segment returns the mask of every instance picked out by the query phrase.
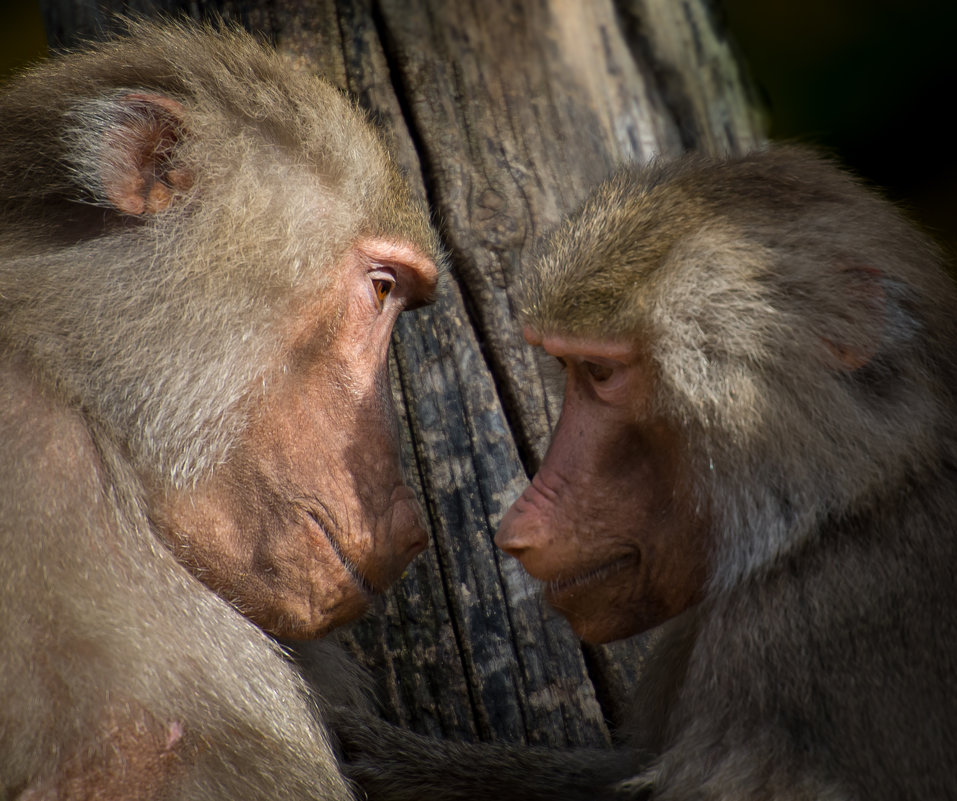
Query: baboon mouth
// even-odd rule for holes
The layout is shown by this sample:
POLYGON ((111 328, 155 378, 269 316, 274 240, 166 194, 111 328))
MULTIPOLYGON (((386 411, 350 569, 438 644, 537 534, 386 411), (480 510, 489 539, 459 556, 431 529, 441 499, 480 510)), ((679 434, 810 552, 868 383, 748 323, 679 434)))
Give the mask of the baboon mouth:
POLYGON ((337 558, 360 591, 367 596, 372 596, 380 594, 381 590, 377 589, 365 576, 353 560, 347 556, 341 544, 340 530, 331 514, 320 504, 320 508, 311 507, 306 510, 306 514, 315 524, 324 538, 328 542, 337 558))
POLYGON ((616 558, 599 566, 588 570, 571 577, 564 577, 546 582, 545 592, 547 596, 553 597, 567 594, 576 590, 602 583, 619 573, 636 565, 640 560, 640 554, 629 553, 616 558))

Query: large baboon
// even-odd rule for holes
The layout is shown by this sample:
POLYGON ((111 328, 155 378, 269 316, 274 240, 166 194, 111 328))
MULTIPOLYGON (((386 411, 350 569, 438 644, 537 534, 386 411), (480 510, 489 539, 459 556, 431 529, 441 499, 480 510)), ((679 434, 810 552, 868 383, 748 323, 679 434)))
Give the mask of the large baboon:
MULTIPOLYGON (((300 73, 240 32, 132 23, 127 35, 40 66, 13 83, 0 101, 0 754, 0 797, 25 799, 250 798, 349 798, 315 707, 297 674, 254 621, 274 635, 314 637, 361 613, 369 595, 385 588, 426 543, 419 510, 399 473, 395 424, 386 366, 390 333, 398 312, 427 301, 436 283, 436 237, 362 114, 330 85, 300 73)), ((326 679, 331 691, 347 676, 340 670, 326 679)))
POLYGON ((797 147, 771 147, 739 158, 695 157, 618 171, 547 241, 543 256, 524 273, 522 315, 528 340, 558 358, 565 372, 564 404, 547 456, 533 481, 504 517, 495 541, 544 583, 545 597, 586 640, 606 642, 664 623, 658 652, 636 693, 635 716, 618 751, 585 753, 438 744, 377 728, 340 727, 351 771, 375 799, 648 797, 656 799, 937 799, 957 796, 957 581, 957 296, 933 246, 888 203, 818 155, 797 147))

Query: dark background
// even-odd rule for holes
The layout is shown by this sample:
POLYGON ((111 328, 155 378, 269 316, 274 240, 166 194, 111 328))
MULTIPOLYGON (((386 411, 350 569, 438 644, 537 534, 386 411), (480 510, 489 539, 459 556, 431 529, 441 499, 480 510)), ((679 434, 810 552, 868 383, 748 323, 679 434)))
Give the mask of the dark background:
MULTIPOLYGON (((957 99, 957 0, 715 0, 716 13, 722 14, 766 109, 770 133, 773 139, 793 139, 822 145, 905 207, 947 248, 952 262, 957 251, 957 140, 949 119, 957 99)), ((0 0, 0 82, 18 67, 47 53, 38 4, 32 0, 0 0)))
POLYGON ((886 189, 889 196, 911 210, 918 220, 948 248, 952 266, 957 252, 957 140, 951 120, 957 98, 957 2, 953 0, 720 0, 726 23, 766 107, 771 138, 804 140, 830 149, 857 172, 886 189))

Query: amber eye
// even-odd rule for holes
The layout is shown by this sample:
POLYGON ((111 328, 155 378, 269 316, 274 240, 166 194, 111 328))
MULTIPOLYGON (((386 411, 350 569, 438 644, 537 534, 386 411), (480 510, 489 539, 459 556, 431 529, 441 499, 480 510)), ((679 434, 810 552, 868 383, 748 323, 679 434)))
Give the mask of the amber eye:
POLYGON ((391 292, 394 286, 393 282, 385 279, 372 279, 373 286, 377 302, 380 308, 382 308, 387 298, 391 292))
POLYGON ((607 380, 613 375, 613 368, 609 366, 589 361, 584 361, 583 366, 593 381, 601 383, 607 380))

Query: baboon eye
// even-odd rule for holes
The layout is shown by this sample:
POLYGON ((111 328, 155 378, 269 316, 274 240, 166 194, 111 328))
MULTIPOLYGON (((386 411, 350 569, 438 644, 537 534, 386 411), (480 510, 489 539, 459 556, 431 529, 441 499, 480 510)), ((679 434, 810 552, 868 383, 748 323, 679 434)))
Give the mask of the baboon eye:
POLYGON ((385 302, 394 287, 394 282, 385 278, 373 278, 372 281, 375 297, 380 309, 383 308, 385 302))
POLYGON ((589 361, 584 361, 583 366, 593 381, 598 382, 603 382, 609 379, 613 373, 613 368, 609 366, 589 361))

